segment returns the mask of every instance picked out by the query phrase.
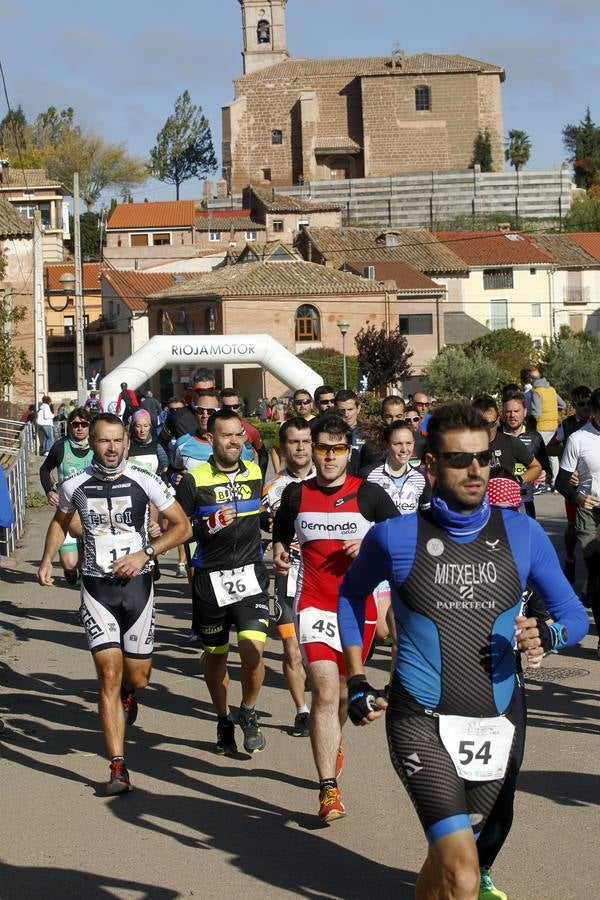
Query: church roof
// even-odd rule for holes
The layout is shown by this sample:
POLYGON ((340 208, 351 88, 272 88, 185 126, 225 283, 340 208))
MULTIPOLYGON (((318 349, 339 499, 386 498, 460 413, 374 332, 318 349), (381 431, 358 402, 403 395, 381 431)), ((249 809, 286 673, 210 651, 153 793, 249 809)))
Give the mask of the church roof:
POLYGON ((440 54, 419 53, 398 57, 395 63, 390 55, 384 56, 359 58, 319 59, 289 59, 282 62, 239 77, 236 81, 253 82, 311 77, 328 77, 342 75, 357 77, 419 75, 463 73, 498 74, 503 81, 506 73, 502 67, 465 56, 454 54, 440 54))

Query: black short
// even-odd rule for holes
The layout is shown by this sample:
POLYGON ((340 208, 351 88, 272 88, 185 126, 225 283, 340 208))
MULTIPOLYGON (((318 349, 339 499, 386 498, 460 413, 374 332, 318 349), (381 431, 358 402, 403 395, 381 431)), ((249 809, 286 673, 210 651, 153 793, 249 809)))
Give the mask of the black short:
POLYGON ((255 563, 255 572, 261 593, 244 599, 234 604, 223 607, 218 605, 208 570, 195 568, 192 585, 192 599, 194 607, 194 619, 198 625, 205 651, 213 654, 226 653, 229 648, 229 635, 231 627, 235 627, 239 640, 249 639, 260 642, 266 641, 269 624, 269 576, 263 562, 255 563))
POLYGON ((153 650, 154 626, 155 619, 153 583, 152 572, 147 572, 130 579, 118 580, 106 577, 82 576, 80 616, 85 628, 89 649, 93 653, 110 648, 121 648, 125 656, 140 658, 150 657, 153 650))
MULTIPOLYGON (((476 836, 481 832, 503 786, 504 779, 482 782, 465 780, 458 775, 451 758, 439 737, 437 717, 420 711, 395 679, 391 688, 386 723, 389 750, 392 762, 414 805, 428 840, 432 842, 452 832, 471 827, 476 836)), ((514 765, 514 758, 522 755, 525 722, 522 693, 517 687, 506 717, 516 726, 507 771, 514 765)))

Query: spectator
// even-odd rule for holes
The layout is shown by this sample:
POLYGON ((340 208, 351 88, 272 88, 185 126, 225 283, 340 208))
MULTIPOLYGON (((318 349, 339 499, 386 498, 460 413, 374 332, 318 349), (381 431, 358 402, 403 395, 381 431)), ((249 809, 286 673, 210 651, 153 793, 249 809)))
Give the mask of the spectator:
POLYGON ((89 396, 84 404, 84 408, 88 409, 91 414, 94 415, 104 412, 104 407, 98 395, 98 390, 91 390, 89 396))
POLYGON ((124 422, 128 423, 136 409, 139 408, 139 403, 136 395, 134 389, 128 389, 128 386, 126 382, 122 382, 120 386, 121 388, 121 392, 118 398, 116 409, 116 414, 121 415, 124 422), (121 407, 123 404, 123 411, 121 414, 121 407))
MULTIPOLYGON (((542 375, 540 369, 536 367, 531 370, 532 389, 531 394, 531 414, 536 421, 537 430, 541 435, 545 445, 549 444, 555 433, 559 423, 559 415, 557 411, 565 409, 566 405, 564 401, 542 375)), ((557 456, 551 456, 550 460, 554 481, 558 473, 559 465, 557 456)))
POLYGON ((148 390, 140 404, 141 408, 146 410, 149 414, 153 428, 156 429, 158 425, 159 418, 161 411, 161 404, 154 396, 152 391, 148 390))
POLYGON ((414 397, 413 404, 416 408, 419 414, 421 420, 419 429, 421 434, 427 436, 428 430, 428 423, 430 416, 430 402, 428 396, 423 392, 415 392, 414 397))
POLYGON ((45 456, 48 454, 54 442, 54 432, 53 428, 54 414, 52 403, 50 396, 44 395, 37 413, 36 423, 40 431, 41 452, 45 456))

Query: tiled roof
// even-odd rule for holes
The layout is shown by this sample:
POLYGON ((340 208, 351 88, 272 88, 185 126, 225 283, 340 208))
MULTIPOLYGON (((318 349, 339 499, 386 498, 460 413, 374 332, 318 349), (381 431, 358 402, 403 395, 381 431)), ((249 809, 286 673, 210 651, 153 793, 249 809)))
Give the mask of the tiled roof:
POLYGON ((561 268, 597 267, 599 260, 589 253, 573 239, 571 234, 537 234, 533 236, 534 242, 553 257, 561 268))
POLYGON ((196 214, 194 200, 161 202, 119 204, 114 209, 107 223, 107 230, 117 230, 144 228, 192 227, 195 223, 196 214))
POLYGON ((266 225, 256 222, 248 216, 239 216, 224 219, 220 218, 201 219, 197 219, 195 223, 196 230, 201 232, 210 231, 218 231, 224 233, 235 231, 264 231, 266 225))
MULTIPOLYGON (((44 282, 47 290, 54 291, 63 292, 66 290, 59 280, 61 275, 68 273, 74 275, 74 264, 47 264, 45 267, 45 275, 44 282)), ((100 283, 100 264, 92 262, 90 263, 83 263, 82 267, 83 287, 84 291, 100 293, 101 288, 100 283)))
POLYGON ((283 255, 290 261, 302 261, 302 256, 296 248, 285 244, 278 240, 266 241, 247 242, 242 249, 232 248, 228 251, 228 258, 235 263, 240 259, 244 262, 263 261, 268 261, 273 255, 278 254, 283 255))
POLYGON ((392 75, 396 76, 458 73, 467 72, 498 74, 504 80, 504 69, 498 66, 460 55, 437 55, 425 53, 404 56, 399 66, 393 68, 390 56, 360 58, 320 59, 289 59, 277 64, 237 78, 236 83, 261 82, 274 80, 299 79, 310 77, 329 77, 333 76, 364 77, 382 75, 392 75))
POLYGON ((25 237, 32 237, 33 227, 31 222, 23 216, 6 200, 0 196, 0 238, 25 237))
POLYGON ((203 219, 207 218, 212 219, 224 219, 246 217, 251 217, 251 209, 221 209, 217 208, 208 210, 197 206, 196 209, 196 219, 203 219))
POLYGON ((147 306, 145 299, 148 295, 153 294, 175 285, 179 286, 179 282, 182 278, 186 280, 198 279, 198 273, 186 273, 156 272, 148 273, 126 270, 103 271, 104 277, 128 308, 133 311, 144 311, 147 306))
POLYGON ((361 259, 362 260, 349 260, 347 264, 358 274, 362 275, 364 267, 371 265, 374 269, 374 281, 379 282, 391 280, 395 282, 399 291, 406 292, 432 292, 438 294, 444 293, 444 288, 433 281, 410 264, 402 261, 385 261, 361 259))
POLYGON ((569 233, 569 237, 574 241, 596 260, 600 262, 600 232, 575 232, 569 233))
POLYGON ((451 312, 444 312, 444 335, 446 344, 460 344, 467 343, 476 338, 490 333, 489 329, 463 311, 455 311, 451 312))
POLYGON ((466 232, 453 231, 455 232, 437 232, 437 237, 458 256, 471 266, 518 265, 544 264, 550 265, 555 262, 552 256, 537 246, 529 236, 522 233, 509 233, 494 231, 466 232))
POLYGON ((256 187, 251 184, 250 189, 255 196, 265 207, 268 213, 303 213, 333 211, 340 211, 340 205, 332 203, 319 203, 282 194, 275 193, 270 189, 256 187))
POLYGON ((324 228, 312 226, 305 228, 306 235, 327 260, 339 265, 350 259, 366 259, 369 263, 375 260, 386 261, 405 261, 424 273, 462 273, 466 271, 465 263, 448 247, 439 241, 433 233, 420 229, 389 229, 385 231, 380 228, 324 228), (391 234, 397 243, 392 246, 386 245, 386 234, 391 234))
POLYGON ((11 166, 7 169, 3 169, 0 181, 0 191, 3 189, 14 189, 21 188, 25 189, 36 188, 52 188, 59 192, 64 192, 64 186, 59 182, 48 177, 43 169, 27 169, 23 170, 11 166))
POLYGON ((372 281, 347 273, 306 262, 293 262, 284 264, 272 262, 257 262, 229 266, 222 268, 193 281, 154 294, 150 299, 193 299, 205 296, 230 297, 234 296, 281 297, 303 297, 319 295, 342 294, 352 295, 359 294, 381 293, 381 287, 372 281))

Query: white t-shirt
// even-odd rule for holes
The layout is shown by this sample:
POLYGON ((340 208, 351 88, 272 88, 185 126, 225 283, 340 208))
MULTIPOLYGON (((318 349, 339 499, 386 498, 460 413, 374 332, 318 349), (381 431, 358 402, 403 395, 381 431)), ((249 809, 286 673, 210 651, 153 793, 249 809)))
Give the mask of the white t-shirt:
POLYGON ((579 478, 578 492, 587 495, 600 496, 600 431, 592 423, 590 421, 580 429, 569 436, 560 464, 561 468, 568 472, 577 471, 579 478))

